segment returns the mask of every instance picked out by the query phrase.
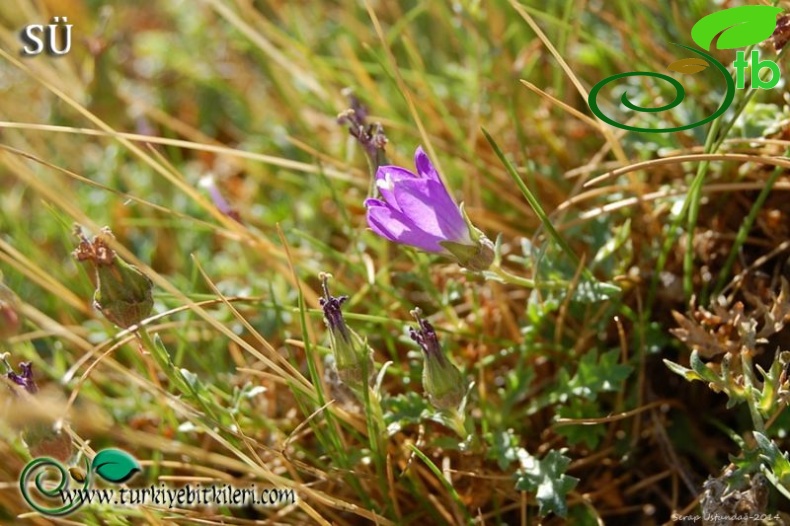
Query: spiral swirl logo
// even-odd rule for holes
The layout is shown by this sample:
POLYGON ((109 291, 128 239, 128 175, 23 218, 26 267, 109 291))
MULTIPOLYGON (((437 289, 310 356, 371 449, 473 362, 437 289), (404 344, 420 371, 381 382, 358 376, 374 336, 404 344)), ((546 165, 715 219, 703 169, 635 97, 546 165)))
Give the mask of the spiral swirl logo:
MULTIPOLYGON (((748 61, 744 51, 738 51, 733 65, 736 73, 734 80, 725 66, 705 51, 680 44, 675 44, 697 56, 674 61, 667 69, 683 74, 695 74, 711 66, 717 70, 726 89, 725 98, 714 113, 696 122, 684 125, 664 128, 651 128, 634 126, 616 121, 602 112, 596 100, 602 89, 609 84, 628 77, 653 77, 669 83, 675 89, 675 97, 671 102, 659 107, 644 107, 633 103, 629 98, 627 90, 623 92, 619 102, 628 109, 642 113, 657 113, 670 110, 680 105, 685 98, 685 89, 679 81, 667 74, 648 71, 635 71, 613 75, 598 82, 589 93, 588 104, 595 115, 608 124, 625 130, 650 133, 663 133, 687 130, 710 122, 722 115, 729 107, 735 97, 735 90, 745 88, 745 69, 751 65, 751 87, 759 89, 771 89, 779 83, 780 75, 778 64, 769 60, 760 60, 758 50, 753 50, 748 61), (764 80, 760 76, 760 71, 766 68, 771 69, 771 78, 764 80)), ((771 37, 777 25, 776 17, 783 10, 769 6, 741 6, 714 13, 699 20, 693 27, 691 33, 692 40, 701 48, 710 51, 714 38, 721 33, 716 43, 716 49, 732 49, 745 47, 762 42, 771 37)))
POLYGON ((79 466, 73 466, 68 468, 56 460, 48 457, 41 457, 31 460, 21 472, 19 486, 22 496, 31 508, 45 516, 66 516, 78 510, 85 501, 81 499, 64 499, 64 495, 76 484, 83 490, 90 488, 93 474, 107 482, 114 484, 125 483, 142 469, 135 458, 125 451, 114 449, 104 449, 96 454, 91 463, 85 458, 85 469, 79 466), (50 477, 54 472, 57 476, 54 480, 50 477))

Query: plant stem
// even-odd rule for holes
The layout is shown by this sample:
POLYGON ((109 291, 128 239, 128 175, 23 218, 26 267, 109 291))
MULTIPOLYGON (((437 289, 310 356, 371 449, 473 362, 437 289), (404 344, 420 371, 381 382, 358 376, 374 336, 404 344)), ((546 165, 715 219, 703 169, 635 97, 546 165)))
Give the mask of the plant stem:
POLYGON ((453 430, 457 433, 462 440, 466 440, 469 434, 466 429, 465 424, 465 416, 456 409, 452 409, 447 412, 449 417, 447 421, 450 425, 453 430))
MULTIPOLYGON (((576 267, 580 267, 580 262, 579 258, 555 228, 536 197, 526 185, 523 181, 510 161, 508 160, 491 135, 483 127, 482 132, 498 157, 534 212, 538 217, 549 235, 576 267)), ((582 271, 585 277, 594 281, 594 279, 589 269, 585 267, 582 271)))
POLYGON ((506 283, 531 289, 535 288, 553 290, 563 290, 567 289, 569 284, 563 281, 540 281, 537 285, 535 280, 514 275, 506 270, 497 262, 496 262, 487 270, 506 283))
MULTIPOLYGON (((765 183, 765 184, 753 205, 747 217, 741 225, 727 259, 719 274, 714 290, 714 294, 718 294, 724 288, 724 283, 731 272, 736 257, 740 249, 745 242, 758 214, 777 180, 780 174, 785 170, 780 167, 776 167, 765 183)), ((785 150, 785 156, 790 155, 790 150, 785 150)))
POLYGON ((4 351, 0 355, 0 360, 3 364, 5 368, 5 374, 10 373, 14 371, 9 362, 8 359, 10 355, 10 352, 6 351, 4 345, 5 347, 5 342, 0 342, 0 351, 4 351))

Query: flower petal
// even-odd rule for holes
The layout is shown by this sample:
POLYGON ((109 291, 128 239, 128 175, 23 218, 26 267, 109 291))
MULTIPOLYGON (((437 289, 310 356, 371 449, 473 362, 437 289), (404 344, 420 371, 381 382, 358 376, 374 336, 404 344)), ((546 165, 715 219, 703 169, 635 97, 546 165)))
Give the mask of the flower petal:
POLYGON ((399 210, 387 203, 374 199, 366 199, 365 205, 368 209, 367 218, 370 228, 378 235, 392 241, 416 247, 429 252, 442 253, 447 252, 439 243, 443 238, 423 230, 399 210))
POLYGON ((468 245, 473 244, 468 227, 458 207, 449 195, 446 189, 442 184, 432 180, 425 179, 409 180, 403 180, 395 186, 394 192, 399 210, 413 223, 421 230, 445 241, 468 245))
POLYGON ((432 180, 438 183, 443 184, 433 164, 420 145, 415 152, 415 165, 419 176, 432 180))
POLYGON ((398 207, 396 200, 393 194, 393 189, 400 181, 407 180, 413 180, 418 179, 418 176, 410 171, 397 166, 385 165, 378 168, 376 174, 376 185, 384 199, 394 207, 398 207))

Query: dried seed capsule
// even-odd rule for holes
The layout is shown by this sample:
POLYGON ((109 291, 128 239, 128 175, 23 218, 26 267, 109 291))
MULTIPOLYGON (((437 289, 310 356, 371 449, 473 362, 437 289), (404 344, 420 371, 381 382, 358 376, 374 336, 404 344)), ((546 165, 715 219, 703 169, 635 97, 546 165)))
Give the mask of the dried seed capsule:
POLYGON ((105 227, 91 242, 77 229, 77 234, 81 240, 79 246, 74 252, 75 257, 79 262, 89 261, 94 265, 97 286, 94 296, 94 305, 109 320, 122 328, 126 328, 138 324, 150 315, 153 309, 152 281, 136 267, 119 258, 109 244, 114 237, 109 228, 105 227))

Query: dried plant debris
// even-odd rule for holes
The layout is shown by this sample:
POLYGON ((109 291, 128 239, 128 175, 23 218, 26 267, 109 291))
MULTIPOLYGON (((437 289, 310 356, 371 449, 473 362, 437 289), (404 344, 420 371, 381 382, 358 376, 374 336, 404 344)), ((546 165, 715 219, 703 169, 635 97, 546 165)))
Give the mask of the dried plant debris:
POLYGON ((737 328, 743 319, 744 306, 740 301, 729 307, 716 303, 708 310, 702 307, 692 308, 691 319, 674 310, 673 315, 680 328, 669 329, 671 333, 705 358, 711 358, 727 352, 736 352, 741 349, 741 343, 737 340, 738 332, 737 328))
POLYGON ((742 490, 728 489, 727 483, 725 479, 726 475, 718 478, 709 478, 704 484, 704 494, 701 501, 702 515, 702 523, 707 526, 743 526, 762 523, 754 518, 765 514, 768 502, 769 490, 769 481, 761 474, 756 474, 751 477, 749 486, 742 490))
POLYGON ((767 338, 781 331, 790 319, 790 286, 787 280, 782 278, 779 294, 772 293, 768 304, 756 295, 743 293, 752 308, 747 312, 743 302, 739 301, 730 305, 723 301, 713 304, 709 310, 702 307, 692 307, 690 318, 674 311, 673 315, 679 327, 670 330, 672 334, 696 351, 704 358, 710 359, 722 354, 739 352, 744 349, 755 351, 756 345, 767 343, 767 338))
POLYGON ((780 291, 778 295, 772 294, 770 305, 766 305, 762 299, 757 296, 744 291, 745 296, 756 308, 764 323, 756 334, 757 343, 763 343, 765 339, 782 330, 787 322, 790 321, 790 286, 787 280, 782 277, 780 291))
POLYGON ((773 44, 774 48, 777 53, 783 49, 790 39, 790 16, 784 14, 777 19, 776 27, 770 39, 773 44))

